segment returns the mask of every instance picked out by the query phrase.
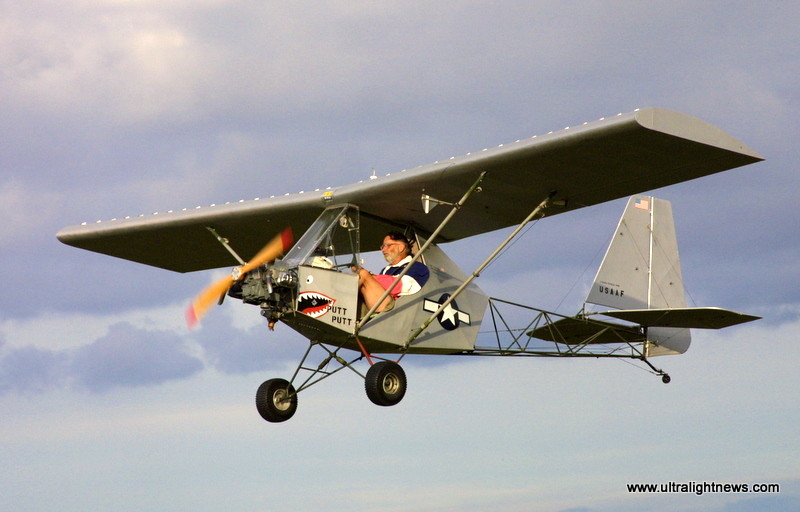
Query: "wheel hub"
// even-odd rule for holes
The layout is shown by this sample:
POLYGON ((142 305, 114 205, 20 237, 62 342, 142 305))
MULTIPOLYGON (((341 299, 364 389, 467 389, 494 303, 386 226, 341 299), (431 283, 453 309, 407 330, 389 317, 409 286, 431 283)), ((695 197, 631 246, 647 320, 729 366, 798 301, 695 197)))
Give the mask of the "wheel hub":
POLYGON ((382 384, 383 390, 387 395, 392 395, 398 392, 400 385, 400 381, 396 374, 390 373, 384 377, 382 384))
POLYGON ((284 411, 288 410, 291 406, 291 402, 289 398, 289 395, 286 389, 279 389, 274 392, 273 397, 273 404, 277 410, 284 411))

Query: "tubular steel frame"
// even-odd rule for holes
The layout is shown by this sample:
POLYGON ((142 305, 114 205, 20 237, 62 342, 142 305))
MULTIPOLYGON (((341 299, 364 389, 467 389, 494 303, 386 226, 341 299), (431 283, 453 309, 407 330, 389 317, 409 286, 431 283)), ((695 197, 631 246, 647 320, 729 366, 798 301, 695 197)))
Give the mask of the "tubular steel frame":
MULTIPOLYGON (((491 321, 491 330, 481 331, 477 337, 489 336, 494 339, 495 345, 478 345, 472 350, 451 354, 459 356, 532 357, 557 357, 608 358, 640 361, 648 367, 650 372, 661 377, 665 383, 670 381, 669 375, 651 364, 646 354, 646 337, 643 333, 641 342, 630 342, 617 333, 613 325, 594 321, 580 315, 572 317, 496 298, 489 298, 489 310, 491 321), (556 322, 562 319, 571 319, 598 326, 598 332, 577 343, 566 343, 566 337, 561 334, 556 322), (513 328, 501 309, 500 305, 517 309, 533 315, 522 328, 513 328), (528 334, 534 329, 547 327, 556 342, 536 338, 528 334), (607 333, 618 334, 619 343, 593 343, 600 335, 607 333)), ((290 380, 293 386, 301 372, 307 372, 307 378, 294 387, 298 393, 346 368, 351 370, 363 379, 364 375, 353 366, 365 357, 372 366, 372 359, 389 360, 362 349, 355 357, 347 359, 338 354, 344 345, 332 346, 311 340, 307 349, 290 380), (317 367, 306 365, 314 347, 320 347, 327 355, 317 367), (340 364, 337 368, 327 369, 332 362, 340 364)), ((413 348, 399 353, 397 362, 413 352, 413 348)), ((628 328, 620 324, 621 329, 628 328)))
MULTIPOLYGON (((614 325, 607 323, 594 321, 580 314, 572 317, 496 298, 489 298, 489 308, 492 324, 492 330, 479 332, 479 339, 484 335, 494 335, 495 346, 476 344, 475 349, 458 355, 516 357, 571 357, 627 359, 641 361, 655 374, 661 377, 666 384, 670 379, 667 373, 651 364, 647 356, 647 342, 646 333, 642 333, 642 341, 630 342, 624 338, 614 325), (575 320, 599 327, 597 332, 576 343, 567 343, 556 322, 563 319, 575 320), (524 310, 533 313, 533 318, 522 328, 512 328, 500 309, 499 304, 524 310), (528 334, 533 330, 544 327, 548 329, 555 342, 536 338, 528 334), (610 343, 594 343, 602 334, 610 334, 618 336, 620 342, 610 343), (506 340, 500 339, 505 334, 506 340)), ((620 324, 619 330, 629 328, 620 324)))

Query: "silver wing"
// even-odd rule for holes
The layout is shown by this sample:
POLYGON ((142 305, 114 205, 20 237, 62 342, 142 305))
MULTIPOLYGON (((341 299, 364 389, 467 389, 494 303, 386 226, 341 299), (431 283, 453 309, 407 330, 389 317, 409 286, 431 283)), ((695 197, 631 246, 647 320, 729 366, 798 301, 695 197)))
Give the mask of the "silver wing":
POLYGON ((452 241, 517 224, 552 191, 558 191, 554 201, 564 206, 549 208, 548 215, 584 207, 760 161, 762 157, 732 136, 697 118, 659 108, 648 108, 405 171, 379 178, 328 190, 67 227, 57 234, 58 239, 69 245, 178 272, 186 272, 233 265, 232 257, 205 229, 211 226, 246 258, 258 251, 266 241, 288 225, 301 234, 327 206, 348 203, 359 205, 362 213, 362 244, 376 246, 391 226, 411 226, 424 236, 431 233, 446 214, 444 207, 424 214, 421 199, 422 193, 450 203, 457 201, 483 171, 488 173, 482 184, 483 193, 475 194, 440 234, 438 242, 452 241))

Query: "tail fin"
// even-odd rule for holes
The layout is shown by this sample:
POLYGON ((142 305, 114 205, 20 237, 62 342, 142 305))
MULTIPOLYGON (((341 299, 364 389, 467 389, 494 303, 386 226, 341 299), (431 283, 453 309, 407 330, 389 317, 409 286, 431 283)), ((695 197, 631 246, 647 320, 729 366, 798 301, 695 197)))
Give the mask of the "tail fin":
MULTIPOLYGON (((624 310, 663 309, 686 308, 686 302, 671 205, 669 201, 646 196, 633 196, 629 200, 610 245, 595 278, 586 302, 624 310)), ((648 356, 682 353, 688 349, 692 339, 688 328, 650 327, 646 330, 649 346, 648 356)))
POLYGON ((621 309, 680 308, 686 305, 671 205, 668 201, 642 196, 634 196, 629 201, 594 281, 592 288, 587 298, 589 303, 621 309))

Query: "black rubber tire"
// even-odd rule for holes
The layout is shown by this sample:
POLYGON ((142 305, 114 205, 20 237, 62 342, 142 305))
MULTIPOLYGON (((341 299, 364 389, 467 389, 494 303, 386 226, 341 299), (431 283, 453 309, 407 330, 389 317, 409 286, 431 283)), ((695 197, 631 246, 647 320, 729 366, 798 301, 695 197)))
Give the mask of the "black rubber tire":
POLYGON ((669 384, 671 381, 671 377, 667 374, 663 374, 662 377, 662 382, 665 384, 669 384))
POLYGON ((405 394, 407 386, 406 376, 402 368, 399 364, 389 361, 380 361, 370 367, 366 375, 365 382, 365 388, 368 398, 375 404, 381 406, 391 406, 395 405, 401 401, 405 394))
POLYGON ((291 418, 296 412, 298 401, 296 392, 289 382, 284 379, 276 378, 268 380, 261 384, 257 391, 255 400, 257 409, 262 418, 269 422, 276 423, 285 421, 291 418))

